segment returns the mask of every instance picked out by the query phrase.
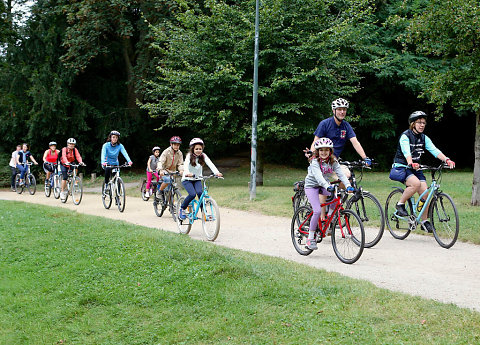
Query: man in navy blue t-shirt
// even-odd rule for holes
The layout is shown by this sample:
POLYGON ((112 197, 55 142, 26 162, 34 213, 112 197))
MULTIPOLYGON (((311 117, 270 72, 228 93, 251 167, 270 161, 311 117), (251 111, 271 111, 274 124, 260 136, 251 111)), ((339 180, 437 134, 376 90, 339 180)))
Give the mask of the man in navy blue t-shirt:
MULTIPOLYGON (((354 131, 350 124, 346 121, 344 119, 346 115, 349 104, 345 99, 340 98, 333 101, 332 104, 333 117, 331 117, 321 121, 314 133, 315 137, 311 146, 311 150, 313 151, 313 143, 320 138, 326 137, 332 140, 334 145, 334 155, 338 158, 343 150, 347 140, 350 140, 354 148, 364 161, 367 166, 371 166, 371 160, 366 155, 363 148, 358 140, 354 131)), ((350 172, 345 167, 344 171, 349 178, 350 172)))

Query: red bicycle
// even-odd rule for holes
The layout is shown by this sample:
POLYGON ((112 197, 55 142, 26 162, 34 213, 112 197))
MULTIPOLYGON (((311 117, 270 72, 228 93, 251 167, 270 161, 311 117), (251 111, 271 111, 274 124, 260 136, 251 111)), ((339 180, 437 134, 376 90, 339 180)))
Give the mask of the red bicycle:
MULTIPOLYGON (((338 186, 335 186, 332 200, 321 205, 322 207, 327 206, 334 208, 333 212, 324 220, 319 219, 318 225, 315 232, 315 239, 318 244, 329 234, 331 235, 331 240, 334 251, 336 255, 343 263, 352 264, 358 260, 363 252, 365 241, 365 236, 363 224, 359 216, 354 212, 343 208, 342 200, 345 190, 338 191, 338 186)), ((301 206, 294 214, 291 225, 291 236, 293 244, 297 252, 302 255, 309 255, 314 251, 307 247, 307 240, 309 232, 310 220, 313 214, 313 212, 310 206, 301 206)))

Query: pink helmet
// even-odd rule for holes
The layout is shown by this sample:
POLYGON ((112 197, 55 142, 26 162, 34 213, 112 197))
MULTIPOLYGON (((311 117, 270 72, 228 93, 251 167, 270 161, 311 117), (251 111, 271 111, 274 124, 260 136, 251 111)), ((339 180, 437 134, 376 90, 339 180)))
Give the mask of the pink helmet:
POLYGON ((323 137, 314 142, 314 147, 315 149, 324 148, 328 148, 333 149, 333 144, 332 140, 326 137, 323 137))
POLYGON ((170 138, 170 143, 176 143, 181 144, 182 142, 181 138, 178 136, 174 136, 170 138))
POLYGON ((200 144, 204 146, 204 143, 202 139, 198 138, 194 138, 190 141, 189 146, 192 146, 196 144, 200 144))

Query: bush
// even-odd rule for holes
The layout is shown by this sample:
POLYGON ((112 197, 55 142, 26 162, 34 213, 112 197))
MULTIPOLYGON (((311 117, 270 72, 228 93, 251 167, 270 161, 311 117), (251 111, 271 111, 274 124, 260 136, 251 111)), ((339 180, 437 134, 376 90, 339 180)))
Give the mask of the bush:
POLYGON ((10 181, 11 171, 9 166, 9 162, 11 157, 11 154, 5 153, 0 153, 0 187, 9 187, 10 185, 10 181))

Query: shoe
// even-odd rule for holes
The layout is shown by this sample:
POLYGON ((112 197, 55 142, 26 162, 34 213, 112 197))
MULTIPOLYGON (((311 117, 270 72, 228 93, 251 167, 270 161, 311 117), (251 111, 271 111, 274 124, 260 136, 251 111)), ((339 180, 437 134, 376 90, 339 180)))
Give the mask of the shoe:
POLYGON ((65 192, 61 192, 60 196, 61 200, 65 200, 66 198, 67 193, 65 192))
POLYGON ((145 193, 145 197, 149 198, 151 195, 151 193, 148 189, 145 193))
POLYGON ((104 184, 103 193, 104 196, 107 196, 109 193, 109 186, 108 184, 104 184))
POLYGON ((399 205, 399 204, 396 205, 397 215, 403 217, 409 216, 408 215, 408 213, 406 209, 404 204, 399 205))
POLYGON ((317 244, 315 239, 307 239, 307 243, 306 247, 311 250, 316 250, 318 249, 317 244))
POLYGON ((433 227, 431 223, 427 220, 422 223, 422 227, 425 231, 429 233, 433 233, 433 227))
POLYGON ((186 219, 185 210, 184 211, 181 207, 179 213, 179 218, 180 220, 184 220, 186 219))

